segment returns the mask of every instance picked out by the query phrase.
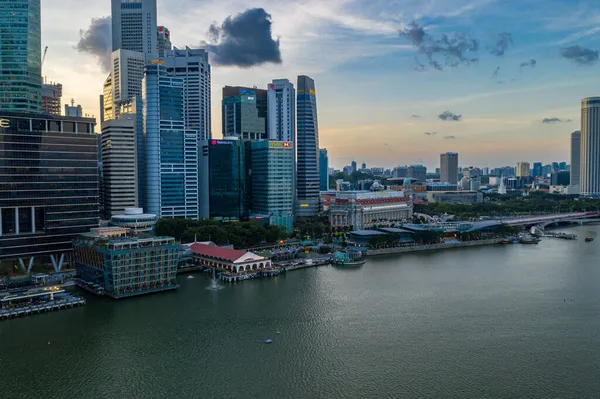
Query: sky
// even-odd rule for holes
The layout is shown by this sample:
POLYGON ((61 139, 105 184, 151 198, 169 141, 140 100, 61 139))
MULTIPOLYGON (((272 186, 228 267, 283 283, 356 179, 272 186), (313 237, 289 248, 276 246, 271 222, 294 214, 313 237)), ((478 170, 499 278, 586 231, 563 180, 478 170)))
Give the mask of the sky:
MULTIPOLYGON (((497 167, 523 161, 569 161, 570 132, 580 129, 580 99, 600 94, 598 51, 600 47, 600 11, 595 0, 265 0, 261 2, 242 0, 158 0, 158 23, 170 29, 173 46, 211 49, 212 81, 212 137, 221 137, 221 90, 226 84, 265 88, 272 79, 287 78, 295 83, 298 75, 307 74, 316 81, 320 148, 327 148, 331 166, 340 168, 354 160, 372 166, 392 167, 401 164, 424 164, 431 169, 439 166, 439 153, 450 151, 458 152, 460 166, 497 167), (258 28, 246 32, 243 24, 256 19, 258 28), (242 37, 233 33, 234 27, 242 28, 242 37)), ((73 98, 89 115, 99 116, 99 98, 106 75, 96 54, 76 49, 82 35, 88 33, 93 19, 110 16, 110 0, 87 0, 83 8, 81 0, 42 0, 42 47, 49 47, 42 73, 48 80, 63 83, 63 103, 73 98)))

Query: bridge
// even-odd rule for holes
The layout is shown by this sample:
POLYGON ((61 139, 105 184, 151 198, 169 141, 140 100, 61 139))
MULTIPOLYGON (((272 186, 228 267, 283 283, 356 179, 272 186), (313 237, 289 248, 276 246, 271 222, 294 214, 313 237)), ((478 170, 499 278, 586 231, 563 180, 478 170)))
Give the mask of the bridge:
POLYGON ((542 229, 548 225, 569 222, 582 222, 587 220, 600 218, 600 212, 572 212, 569 213, 545 215, 541 215, 518 218, 504 219, 499 221, 507 225, 514 226, 537 226, 542 229))

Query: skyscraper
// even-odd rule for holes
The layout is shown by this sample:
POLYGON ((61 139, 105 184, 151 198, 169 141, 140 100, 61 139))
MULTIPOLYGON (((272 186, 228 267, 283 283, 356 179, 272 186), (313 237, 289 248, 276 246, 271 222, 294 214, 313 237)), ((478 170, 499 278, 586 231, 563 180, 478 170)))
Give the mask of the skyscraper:
POLYGON ((448 152, 440 155, 440 182, 445 183, 458 184, 458 153, 448 152))
POLYGON ((41 70, 41 27, 40 0, 12 0, 10 1, 0 1, 0 70, 2 74, 0 82, 0 111, 15 112, 40 112, 41 108, 42 87, 41 70))
POLYGON ((357 162, 353 160, 351 163, 352 173, 353 173, 357 172, 358 168, 357 170, 357 162))
POLYGON ((530 166, 529 162, 522 161, 517 163, 516 168, 516 177, 529 177, 530 175, 530 166))
POLYGON ((133 208, 138 206, 138 181, 136 125, 136 114, 121 114, 118 119, 106 121, 102 124, 101 145, 101 152, 103 183, 103 198, 105 213, 108 218, 123 213, 126 208, 133 208))
POLYGON ((158 26, 157 31, 157 52, 159 58, 164 58, 166 54, 166 51, 172 50, 172 46, 170 38, 170 33, 169 29, 163 26, 158 26))
POLYGON ((229 220, 238 220, 247 218, 250 210, 250 172, 251 168, 247 159, 249 154, 248 148, 245 141, 234 138, 226 137, 222 140, 210 140, 209 147, 210 211, 210 218, 229 220))
MULTIPOLYGON (((319 148, 318 125, 316 93, 314 80, 307 76, 298 76, 297 108, 297 166, 296 189, 297 200, 296 209, 296 217, 309 217, 316 216, 320 209, 319 180, 319 148)), ((356 162, 352 170, 356 171, 356 162)))
POLYGON ((197 172, 198 178, 198 218, 209 218, 209 181, 208 158, 208 141, 212 139, 211 122, 211 68, 208 53, 202 49, 191 49, 187 47, 183 49, 176 49, 167 51, 163 60, 169 75, 183 80, 183 115, 186 131, 196 131, 198 139, 197 148, 200 155, 197 172))
POLYGON ((294 198, 293 182, 294 160, 294 152, 293 143, 277 141, 254 141, 249 144, 252 150, 250 165, 252 171, 251 176, 251 207, 253 213, 269 215, 269 223, 285 228, 287 232, 293 232, 294 198))
POLYGON ((543 166, 541 162, 537 162, 533 164, 533 177, 541 177, 543 174, 543 166))
POLYGON ((199 219, 199 162, 200 161, 198 131, 185 129, 184 108, 184 79, 169 76, 165 66, 158 64, 149 64, 146 68, 142 93, 146 154, 146 207, 148 212, 164 218, 180 218, 199 219))
POLYGON ((320 186, 320 191, 325 191, 329 190, 329 169, 328 156, 327 149, 319 149, 319 164, 320 186))
POLYGON ((571 145, 570 168, 570 184, 573 186, 580 186, 580 161, 581 139, 581 131, 576 131, 571 134, 571 145))
POLYGON ((56 115, 61 115, 62 84, 58 83, 44 83, 42 86, 42 112, 44 113, 56 115))
POLYGON ((427 168, 423 165, 412 165, 408 167, 407 172, 407 177, 417 179, 420 183, 425 183, 427 179, 427 168))
POLYGON ((293 84, 286 79, 277 79, 268 85, 267 95, 268 115, 268 137, 270 140, 281 141, 296 142, 296 114, 295 91, 293 84))
POLYGON ((148 61, 156 58, 157 50, 157 0, 112 0, 111 17, 112 15, 112 50, 128 50, 143 53, 148 61))
POLYGON ((267 138, 267 91, 254 88, 224 86, 223 90, 222 107, 222 137, 238 137, 243 139, 258 140, 267 138))
MULTIPOLYGON (((111 93, 114 113, 113 118, 118 117, 118 107, 121 102, 129 100, 131 97, 140 96, 142 89, 142 80, 144 76, 144 68, 146 64, 145 57, 143 53, 127 50, 120 49, 115 51, 111 55, 111 64, 112 70, 110 79, 111 85, 111 93)), ((105 104, 105 110, 110 107, 105 104)))
POLYGON ((580 163, 580 189, 581 195, 597 197, 600 196, 600 97, 590 97, 582 100, 581 107, 581 140, 580 163))

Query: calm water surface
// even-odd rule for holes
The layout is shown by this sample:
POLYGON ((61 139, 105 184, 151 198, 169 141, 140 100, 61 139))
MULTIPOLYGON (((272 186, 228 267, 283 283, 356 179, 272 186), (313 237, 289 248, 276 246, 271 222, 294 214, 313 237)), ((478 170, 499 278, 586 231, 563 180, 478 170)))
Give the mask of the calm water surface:
POLYGON ((208 290, 209 278, 196 273, 194 279, 180 278, 181 288, 175 292, 119 301, 90 297, 83 308, 0 322, 0 398, 460 398, 600 398, 600 226, 586 226, 570 230, 580 235, 578 242, 547 239, 537 246, 516 245, 475 248, 374 258, 358 270, 342 270, 331 267, 295 271, 277 279, 244 282, 215 291, 208 290), (594 243, 583 243, 588 234, 598 238, 594 243), (263 344, 270 337, 274 344, 263 344))

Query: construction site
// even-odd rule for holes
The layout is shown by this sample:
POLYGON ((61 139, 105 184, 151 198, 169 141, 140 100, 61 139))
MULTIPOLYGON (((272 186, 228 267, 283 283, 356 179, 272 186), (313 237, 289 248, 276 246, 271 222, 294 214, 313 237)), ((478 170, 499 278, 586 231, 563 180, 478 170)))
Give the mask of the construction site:
POLYGON ((75 255, 79 286, 98 295, 106 295, 116 299, 174 289, 178 287, 176 280, 176 276, 179 253, 179 246, 173 237, 140 237, 126 228, 116 227, 109 227, 96 229, 81 235, 73 243, 75 255))

